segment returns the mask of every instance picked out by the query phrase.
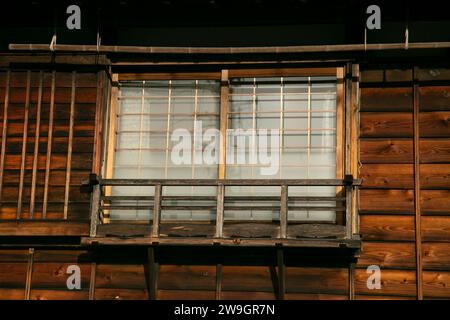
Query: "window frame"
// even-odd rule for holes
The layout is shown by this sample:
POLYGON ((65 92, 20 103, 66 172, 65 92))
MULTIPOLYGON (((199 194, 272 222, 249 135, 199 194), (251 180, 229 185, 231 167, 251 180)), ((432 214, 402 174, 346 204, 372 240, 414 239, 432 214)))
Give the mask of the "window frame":
MULTIPOLYGON (((336 179, 343 179, 345 175, 346 163, 345 159, 354 160, 347 147, 350 142, 346 142, 347 132, 345 124, 347 116, 346 111, 345 90, 346 86, 344 77, 345 67, 337 66, 338 67, 266 68, 223 69, 213 72, 155 72, 133 73, 113 73, 109 105, 104 119, 105 123, 104 150, 101 172, 105 178, 112 178, 114 170, 114 163, 116 143, 116 131, 119 89, 119 81, 166 80, 220 80, 219 129, 222 137, 227 137, 226 133, 229 123, 230 97, 230 79, 234 78, 251 77, 261 78, 268 77, 313 76, 336 76, 336 179)), ((218 180, 226 179, 226 161, 227 139, 221 139, 218 169, 218 180)), ((110 223, 109 212, 104 212, 103 223, 110 223)), ((105 187, 105 196, 112 195, 112 187, 105 187)), ((343 193, 343 187, 336 187, 336 194, 343 193)))

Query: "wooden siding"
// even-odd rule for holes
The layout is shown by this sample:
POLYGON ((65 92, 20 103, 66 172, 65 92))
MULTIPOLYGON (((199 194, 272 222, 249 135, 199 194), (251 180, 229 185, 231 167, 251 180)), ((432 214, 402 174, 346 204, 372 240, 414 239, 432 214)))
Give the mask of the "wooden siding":
MULTIPOLYGON (((0 191, 0 232, 7 235, 8 225, 4 222, 18 219, 23 221, 47 223, 50 229, 52 221, 61 221, 66 220, 78 223, 88 223, 89 217, 90 195, 80 192, 81 181, 88 178, 89 174, 99 166, 94 163, 93 149, 99 149, 95 133, 100 129, 96 121, 99 111, 105 83, 104 72, 33 70, 10 70, 0 72, 0 129, 2 145, 0 191)), ((64 229, 60 226, 61 235, 65 234, 64 229)))

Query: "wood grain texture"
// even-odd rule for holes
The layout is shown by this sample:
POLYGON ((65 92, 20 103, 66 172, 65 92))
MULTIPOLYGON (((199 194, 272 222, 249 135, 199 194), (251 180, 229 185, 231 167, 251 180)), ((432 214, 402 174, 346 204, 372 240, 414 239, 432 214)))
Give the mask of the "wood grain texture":
POLYGON ((360 192, 360 207, 359 209, 361 214, 366 213, 382 213, 413 214, 414 208, 414 195, 413 190, 390 190, 362 189, 360 192))
POLYGON ((415 269, 415 257, 414 244, 412 243, 379 242, 363 242, 361 257, 358 260, 357 267, 366 267, 370 265, 377 265, 381 268, 408 269, 415 269))
POLYGON ((366 269, 355 269, 355 287, 356 295, 360 294, 375 295, 393 295, 415 297, 416 295, 416 287, 415 270, 401 270, 381 269, 381 289, 369 289, 367 286, 367 280, 370 274, 366 272, 366 269))
POLYGON ((361 111, 372 111, 376 112, 389 111, 412 111, 412 89, 407 87, 389 88, 378 88, 361 88, 361 111))
POLYGON ((450 216, 423 216, 422 219, 422 229, 423 237, 424 241, 443 241, 450 242, 450 216))
MULTIPOLYGON (((411 113, 403 112, 362 112, 360 116, 360 137, 365 138, 409 138, 413 136, 412 117, 411 113)), ((426 126, 433 124, 434 121, 427 120, 426 126)))
MULTIPOLYGON (((362 163, 413 163, 413 145, 412 140, 406 139, 390 139, 374 140, 360 139, 360 158, 362 163)), ((440 147, 427 145, 424 150, 424 152, 433 153, 442 152, 440 147)), ((430 160, 430 157, 426 158, 430 160)))
MULTIPOLYGON (((414 221, 412 216, 382 215, 364 215, 360 217, 360 231, 363 239, 368 241, 373 240, 396 241, 412 241, 414 238, 414 221)), ((425 220, 429 218, 425 216, 425 220)))

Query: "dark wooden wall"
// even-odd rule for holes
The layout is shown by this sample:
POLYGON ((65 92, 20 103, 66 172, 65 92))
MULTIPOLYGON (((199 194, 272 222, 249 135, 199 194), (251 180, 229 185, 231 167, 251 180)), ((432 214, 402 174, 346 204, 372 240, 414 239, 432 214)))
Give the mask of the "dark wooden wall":
MULTIPOLYGON (((450 69, 415 69, 374 68, 362 65, 360 97, 360 175, 364 179, 359 198, 360 228, 363 239, 363 250, 355 269, 328 261, 315 264, 286 264, 286 299, 416 299, 420 293, 425 298, 450 298, 450 69), (370 265, 380 265, 381 271, 382 290, 369 290, 366 284, 368 276, 365 269, 370 265), (419 115, 414 117, 414 104, 419 115), (419 153, 413 153, 415 144, 419 153)), ((141 249, 117 248, 107 253, 78 249, 62 248, 8 249, 0 249, 0 299, 149 299, 147 250, 141 249), (82 290, 68 291, 65 284, 67 265, 78 264, 82 272, 82 290)), ((169 259, 160 265, 157 294, 157 299, 275 299, 277 290, 274 284, 274 267, 253 265, 230 265, 222 258, 223 265, 201 263, 194 265, 169 259)), ((98 101, 98 75, 94 72, 77 72, 76 82, 73 147, 68 218, 72 222, 88 219, 88 198, 78 192, 80 180, 93 170, 92 164, 95 135, 95 112, 98 101)), ((23 137, 24 109, 26 102, 26 71, 10 73, 10 89, 2 195, 1 219, 16 219, 23 137)), ((52 201, 47 218, 62 219, 67 161, 68 132, 71 96, 71 72, 56 72, 54 134, 49 187, 52 201)), ((39 92, 39 71, 33 71, 31 76, 30 105, 24 181, 23 218, 30 219, 28 213, 36 128, 36 105, 39 92)), ((35 221, 41 219, 42 195, 45 171, 51 72, 44 72, 37 181, 35 221)), ((6 72, 0 74, 0 116, 4 115, 6 72)))
POLYGON ((395 69, 381 69, 362 71, 360 118, 360 144, 361 176, 364 180, 360 195, 360 226, 363 239, 363 252, 356 269, 356 294, 358 298, 370 298, 375 296, 413 298, 422 293, 424 298, 450 298, 450 292, 450 165, 450 75, 448 69, 395 69), (367 265, 379 265, 382 269, 382 290, 368 290, 365 284, 367 265), (414 107, 417 103, 418 116, 414 119, 414 107), (418 152, 415 158, 414 147, 416 142, 418 152), (414 138, 414 124, 418 134, 414 138))

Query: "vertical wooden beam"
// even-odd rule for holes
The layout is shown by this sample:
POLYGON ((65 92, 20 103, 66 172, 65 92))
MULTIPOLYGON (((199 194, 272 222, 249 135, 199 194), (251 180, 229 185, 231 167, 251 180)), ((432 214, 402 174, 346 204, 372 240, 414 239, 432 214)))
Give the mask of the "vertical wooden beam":
POLYGON ((216 267, 216 284, 215 299, 217 300, 221 300, 222 282, 222 264, 217 264, 216 267))
POLYGON ((354 282, 355 264, 354 262, 350 262, 348 270, 349 288, 349 300, 354 300, 355 298, 355 284, 354 282))
POLYGON ((148 274, 149 283, 148 287, 149 291, 149 299, 152 300, 156 300, 157 298, 158 279, 159 269, 159 263, 156 261, 155 256, 155 250, 151 245, 148 249, 148 253, 149 275, 148 274))
POLYGON ((96 262, 92 262, 91 265, 90 281, 89 288, 89 300, 95 300, 95 290, 96 274, 97 266, 96 262))
POLYGON ((286 275, 284 257, 284 252, 282 248, 277 248, 277 262, 278 268, 277 266, 278 272, 278 288, 279 290, 278 295, 278 299, 280 300, 284 300, 285 298, 286 285, 285 276, 286 275))
MULTIPOLYGON (((356 179, 360 177, 359 170, 359 125, 360 121, 359 120, 360 92, 359 87, 360 75, 359 64, 354 63, 352 66, 352 120, 352 137, 351 141, 352 147, 352 157, 351 161, 352 171, 352 176, 356 179)), ((352 233, 355 234, 359 234, 359 226, 358 203, 358 189, 356 188, 353 193, 352 203, 353 201, 352 213, 353 221, 352 226, 353 228, 352 233)))
POLYGON ((215 237, 218 238, 222 238, 223 236, 224 213, 224 207, 225 191, 225 187, 223 183, 219 183, 217 187, 217 199, 216 220, 216 228, 215 237))
POLYGON ((416 262, 416 283, 417 299, 422 300, 423 298, 423 290, 422 275, 423 271, 422 258, 422 248, 421 225, 421 216, 420 193, 420 147, 419 116, 419 86, 415 78, 416 72, 414 72, 413 97, 413 115, 414 137, 414 145, 413 149, 414 159, 414 198, 415 220, 415 240, 416 262))
POLYGON ((44 219, 46 218, 48 203, 48 194, 49 184, 50 170, 52 150, 53 131, 54 119, 55 90, 56 78, 56 73, 57 72, 53 71, 51 81, 51 92, 49 114, 49 119, 47 141, 47 145, 46 162, 45 173, 44 190, 43 199, 42 218, 44 219))
POLYGON ((155 238, 159 237, 160 222, 161 216, 161 207, 162 189, 162 185, 160 184, 156 184, 154 188, 154 203, 153 218, 152 233, 152 237, 156 237, 155 238))
POLYGON ((93 186, 93 190, 91 198, 91 205, 90 226, 90 237, 95 237, 97 232, 97 228, 99 221, 99 211, 101 192, 101 187, 98 183, 93 186))
MULTIPOLYGON (((116 130, 117 120, 118 100, 119 93, 118 84, 118 74, 113 74, 112 77, 111 98, 110 103, 108 123, 108 130, 107 144, 105 170, 105 174, 106 178, 113 178, 114 168, 114 159, 116 140, 116 130)), ((112 195, 112 186, 105 186, 105 195, 108 196, 112 195)), ((109 211, 105 211, 102 223, 109 223, 109 211)))
MULTIPOLYGON (((345 198, 346 198, 345 202, 346 212, 345 216, 346 222, 346 238, 351 240, 352 236, 353 224, 352 212, 353 208, 353 186, 351 185, 346 185, 345 188, 345 198)), ((350 177, 352 176, 347 176, 350 177)))
POLYGON ((220 110, 220 147, 219 162, 219 166, 218 179, 225 179, 226 175, 226 165, 227 143, 228 115, 229 105, 229 83, 228 70, 222 70, 221 77, 221 87, 220 110))
POLYGON ((104 94, 104 85, 105 81, 104 76, 104 71, 99 71, 97 74, 97 93, 96 102, 95 121, 94 142, 93 151, 93 155, 92 172, 100 176, 101 152, 101 143, 102 123, 103 125, 102 118, 102 109, 104 94))
POLYGON ((287 231, 288 211, 288 187, 286 184, 282 184, 284 185, 281 185, 280 208, 280 238, 286 238, 287 236, 287 231))
POLYGON ((25 290, 25 300, 30 300, 31 290, 32 275, 33 271, 34 259, 34 248, 29 248, 28 260, 27 269, 26 279, 25 290))
POLYGON ((33 160, 32 175, 31 191, 30 198, 30 219, 33 219, 34 215, 35 208, 37 177, 38 166, 39 150, 40 129, 41 115, 42 98, 43 84, 43 71, 40 71, 39 76, 39 86, 37 107, 36 114, 36 124, 35 139, 33 160))
MULTIPOLYGON (((338 67, 336 75, 337 80, 336 93, 336 156, 336 179, 343 179, 344 174, 343 165, 343 158, 344 134, 343 134, 345 126, 344 120, 345 120, 343 115, 345 107, 344 104, 345 99, 344 82, 344 67, 338 67)), ((337 187, 337 192, 341 191, 343 187, 337 187)))
POLYGON ((8 115, 9 98, 10 84, 10 70, 8 70, 6 74, 5 99, 4 102, 3 127, 2 130, 2 141, 0 159, 0 200, 2 199, 3 181, 3 177, 5 162, 6 145, 7 137, 8 115))
POLYGON ((26 155, 28 132, 29 106, 30 102, 31 80, 31 72, 29 69, 27 72, 27 77, 26 100, 24 108, 24 118, 23 131, 22 146, 21 161, 19 183, 18 198, 16 218, 21 219, 22 207, 23 190, 25 171, 26 155))
POLYGON ((64 209, 64 219, 67 220, 68 216, 69 196, 70 188, 71 164, 72 158, 72 148, 73 140, 74 122, 75 102, 76 80, 76 73, 74 70, 72 73, 72 87, 71 92, 70 115, 69 129, 68 146, 67 156, 66 173, 65 186, 64 209))

